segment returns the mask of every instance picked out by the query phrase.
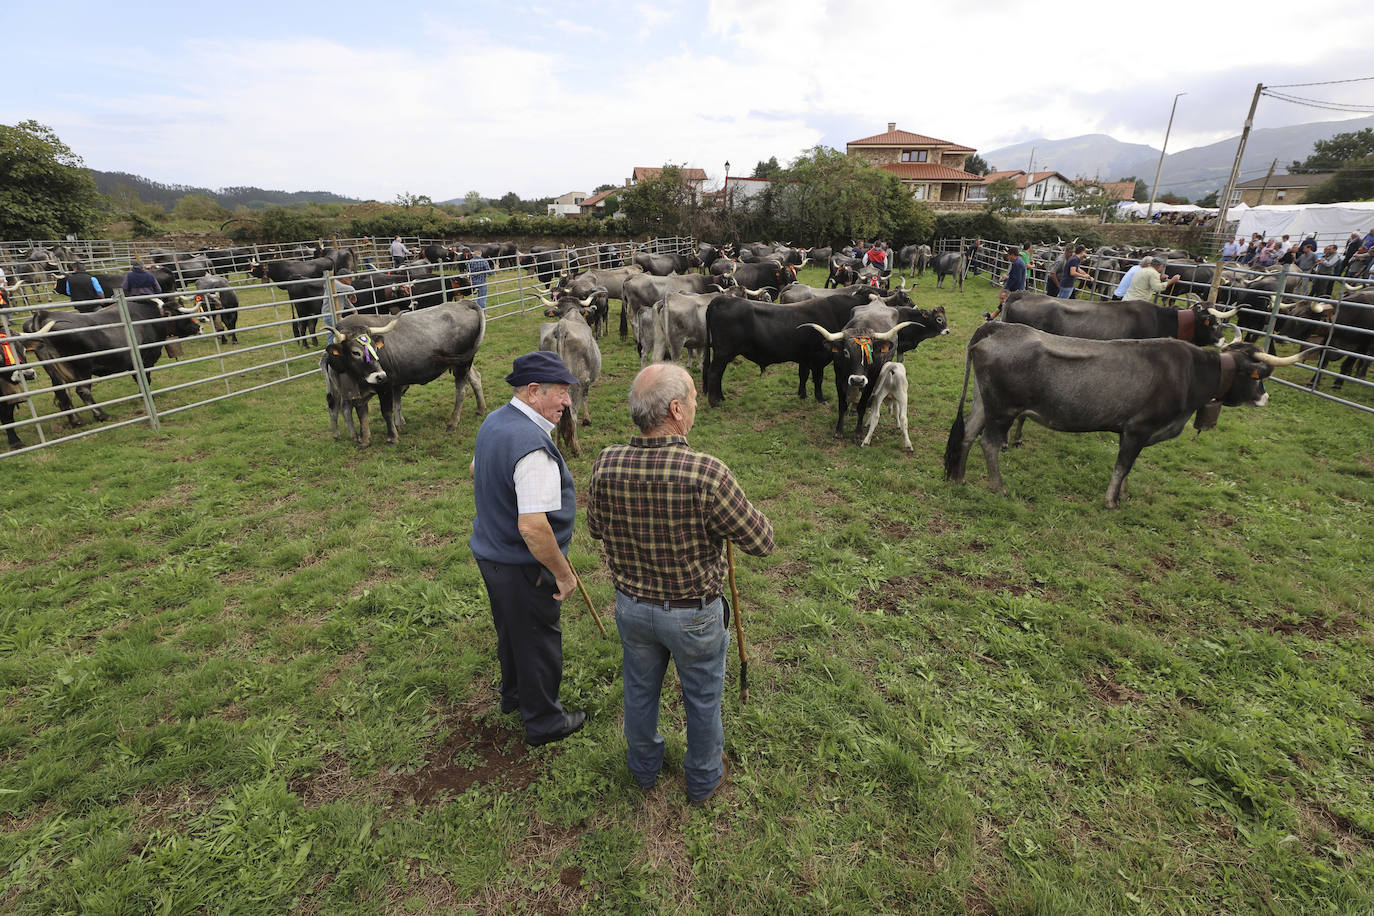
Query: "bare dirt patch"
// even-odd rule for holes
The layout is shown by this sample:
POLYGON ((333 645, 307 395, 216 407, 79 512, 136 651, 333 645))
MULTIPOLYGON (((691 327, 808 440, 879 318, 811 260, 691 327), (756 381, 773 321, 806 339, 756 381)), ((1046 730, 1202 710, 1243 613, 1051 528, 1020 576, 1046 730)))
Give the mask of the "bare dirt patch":
POLYGON ((1017 583, 996 575, 975 575, 959 572, 937 559, 929 563, 929 570, 905 576, 888 579, 879 590, 867 588, 860 590, 855 605, 857 611, 878 611, 891 615, 900 615, 906 613, 902 606, 903 599, 917 595, 923 590, 940 581, 953 580, 980 591, 1007 593, 1017 598, 1032 593, 1052 594, 1047 590, 1023 583, 1017 583))
POLYGON ((1099 700, 1110 705, 1121 705, 1141 702, 1146 696, 1139 691, 1119 683, 1109 676, 1099 673, 1086 678, 1087 688, 1090 694, 1099 700))
POLYGON ((1277 615, 1273 615, 1258 622, 1257 626, 1274 634, 1289 635, 1299 634, 1315 640, 1323 640, 1350 635, 1362 629, 1362 624, 1348 615, 1341 615, 1330 619, 1321 617, 1306 617, 1296 622, 1282 619, 1277 615))
POLYGON ((342 673, 362 660, 370 650, 370 643, 365 641, 350 652, 340 657, 321 677, 317 687, 317 693, 326 690, 339 680, 342 673))
POLYGON ((1297 808, 1303 823, 1303 834, 1309 845, 1330 857, 1333 850, 1346 861, 1365 853, 1374 841, 1374 835, 1343 814, 1332 810, 1324 801, 1306 801, 1298 804, 1297 808), (1318 843, 1317 833, 1329 835, 1331 841, 1318 843))
POLYGON ((473 785, 500 782, 507 791, 521 789, 533 783, 539 776, 539 760, 527 753, 522 739, 517 733, 499 725, 480 723, 469 715, 460 718, 442 748, 435 754, 430 763, 415 774, 403 776, 396 780, 392 793, 398 798, 413 798, 419 805, 426 805, 447 794, 461 794, 473 785))

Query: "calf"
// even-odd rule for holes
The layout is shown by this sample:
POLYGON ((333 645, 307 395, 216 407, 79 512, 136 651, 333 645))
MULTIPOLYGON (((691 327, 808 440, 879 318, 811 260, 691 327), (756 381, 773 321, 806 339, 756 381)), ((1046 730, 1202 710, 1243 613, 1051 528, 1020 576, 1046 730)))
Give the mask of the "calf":
POLYGON ((902 435, 905 450, 909 453, 915 452, 909 438, 907 400, 908 402, 908 382, 905 368, 902 363, 894 360, 884 365, 878 379, 869 412, 867 431, 860 446, 868 446, 879 421, 881 410, 885 401, 889 402, 890 412, 893 416, 902 435))
POLYGON ((239 303, 236 291, 232 289, 225 278, 212 274, 208 274, 197 279, 195 301, 210 317, 216 331, 223 333, 224 337, 236 344, 239 342, 236 333, 239 303))
POLYGON ((931 266, 937 277, 936 288, 943 288, 943 282, 947 276, 952 276, 957 283, 959 291, 963 292, 963 284, 968 268, 968 261, 965 255, 959 252, 944 252, 934 257, 931 266))

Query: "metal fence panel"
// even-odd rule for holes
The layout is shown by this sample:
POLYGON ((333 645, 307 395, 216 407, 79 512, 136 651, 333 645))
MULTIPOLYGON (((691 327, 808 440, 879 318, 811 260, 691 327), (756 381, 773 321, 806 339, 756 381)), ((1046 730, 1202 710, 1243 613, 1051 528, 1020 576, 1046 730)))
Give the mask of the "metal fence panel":
MULTIPOLYGON (((0 456, 12 457, 113 429, 142 424, 157 428, 161 420, 203 406, 306 378, 319 378, 320 342, 328 338, 324 328, 348 308, 336 299, 331 274, 321 280, 324 300, 315 334, 296 334, 291 300, 277 284, 248 278, 228 284, 240 300, 234 331, 207 326, 223 315, 202 315, 202 333, 179 341, 181 352, 175 356, 165 354, 151 366, 140 365, 138 348, 129 346, 139 328, 153 322, 131 318, 126 302, 178 298, 187 303, 198 291, 189 288, 157 297, 126 297, 118 290, 111 299, 81 304, 83 309, 110 308, 100 328, 122 334, 122 345, 87 355, 129 356, 130 369, 96 377, 102 398, 86 405, 71 396, 83 383, 47 379, 47 368, 68 362, 60 357, 30 354, 25 366, 37 370, 36 380, 19 379, 12 390, 0 390, 0 396, 15 406, 15 422, 0 425, 0 430, 19 434, 24 444, 0 456), (93 409, 118 408, 120 413, 135 404, 136 415, 85 425, 93 409), (73 401, 72 409, 44 409, 40 396, 63 394, 73 401), (243 335, 243 343, 228 344, 229 335, 243 335)), ((484 298, 488 321, 540 310, 548 286, 521 266, 505 264, 491 273, 484 298)), ((20 287, 9 306, 0 308, 0 329, 17 348, 41 344, 43 337, 21 333, 22 322, 40 308, 53 315, 70 314, 74 305, 53 295, 49 286, 41 289, 20 287)), ((696 249, 691 237, 656 238, 644 243, 614 242, 556 249, 555 261, 598 266, 608 257, 627 261, 635 250, 686 252, 696 249)), ((129 257, 147 257, 152 246, 92 240, 62 243, 98 266, 127 267, 129 257)), ((337 239, 338 247, 350 247, 371 268, 390 264, 389 239, 337 239)), ((253 246, 253 256, 261 261, 300 254, 304 245, 253 246)), ((448 280, 462 273, 457 262, 428 264, 444 292, 448 280)), ((5 242, 0 258, 27 251, 28 246, 5 242)), ((438 239, 402 239, 412 248, 447 243, 438 239)), ((370 268, 336 275, 342 280, 374 273, 370 268)))

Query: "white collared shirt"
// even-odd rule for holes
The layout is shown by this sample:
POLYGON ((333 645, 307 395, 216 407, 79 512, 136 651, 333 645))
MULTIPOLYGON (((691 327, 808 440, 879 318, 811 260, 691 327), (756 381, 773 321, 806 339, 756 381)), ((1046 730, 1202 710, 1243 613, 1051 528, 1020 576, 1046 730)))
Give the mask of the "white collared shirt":
MULTIPOLYGON (((516 464, 513 475, 517 500, 517 511, 522 514, 555 511, 561 507, 561 479, 558 464, 552 456, 541 448, 524 455, 516 464)), ((510 403, 531 420, 550 438, 555 425, 517 397, 513 397, 510 403)))

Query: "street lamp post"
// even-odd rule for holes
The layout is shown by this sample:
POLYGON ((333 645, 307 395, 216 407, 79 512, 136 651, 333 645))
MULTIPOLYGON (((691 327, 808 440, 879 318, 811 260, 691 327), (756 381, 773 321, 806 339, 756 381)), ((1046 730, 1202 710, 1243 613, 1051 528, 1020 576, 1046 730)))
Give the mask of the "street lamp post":
POLYGON ((1153 205, 1157 192, 1163 162, 1167 148, 1168 139, 1170 133, 1178 99, 1187 92, 1179 92, 1174 98, 1159 161, 1155 178, 1151 188, 1150 198, 1145 217, 1147 221, 1153 216, 1153 205))

